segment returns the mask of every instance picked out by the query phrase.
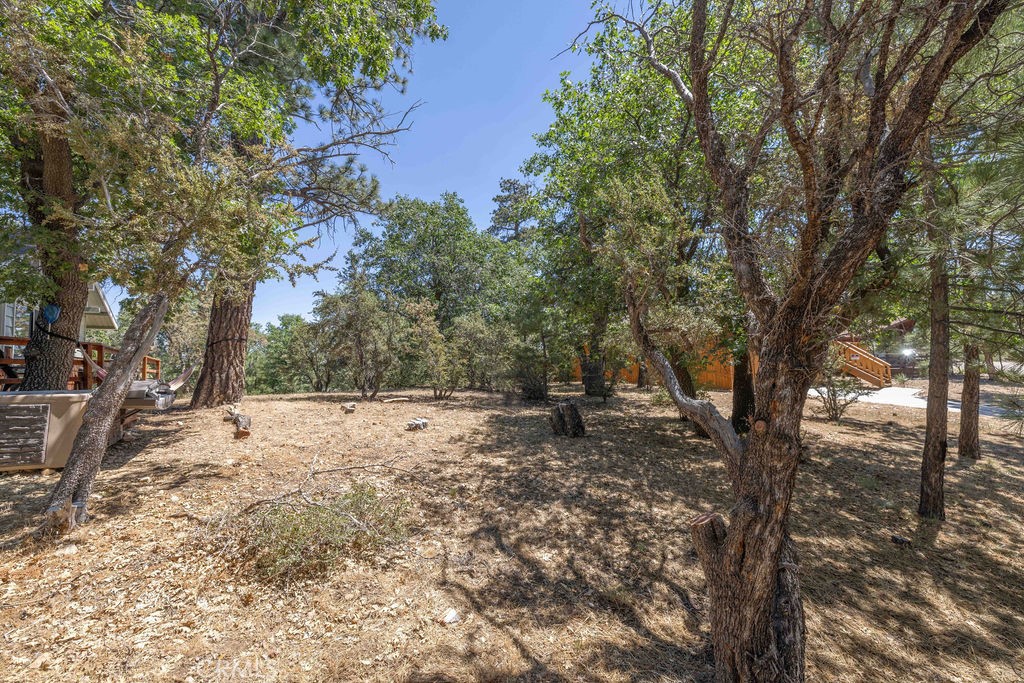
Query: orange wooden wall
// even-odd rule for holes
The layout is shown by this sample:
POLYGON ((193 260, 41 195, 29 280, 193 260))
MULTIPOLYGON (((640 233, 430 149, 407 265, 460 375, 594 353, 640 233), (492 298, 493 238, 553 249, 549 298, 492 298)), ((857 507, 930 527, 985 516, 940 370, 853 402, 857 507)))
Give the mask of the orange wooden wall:
MULTIPOLYGON (((699 388, 709 388, 727 390, 732 390, 734 369, 729 355, 722 351, 708 357, 705 366, 697 373, 695 380, 699 388)), ((619 371, 619 381, 629 383, 636 384, 639 378, 640 363, 635 362, 619 371)), ((573 379, 578 382, 582 381, 582 373, 580 361, 577 357, 574 361, 573 374, 573 379)), ((651 382, 657 382, 661 379, 656 375, 651 375, 651 382)), ((756 369, 756 358, 753 363, 756 369)), ((610 376, 610 372, 605 375, 610 376)))

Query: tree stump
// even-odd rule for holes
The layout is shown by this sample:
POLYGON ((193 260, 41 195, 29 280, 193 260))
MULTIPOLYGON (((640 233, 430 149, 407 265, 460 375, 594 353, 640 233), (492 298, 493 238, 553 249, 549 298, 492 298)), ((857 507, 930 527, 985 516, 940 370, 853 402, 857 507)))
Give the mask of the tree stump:
POLYGON ((576 405, 571 401, 563 401, 551 408, 549 418, 554 434, 567 436, 572 438, 585 436, 585 426, 581 415, 576 405))
POLYGON ((237 414, 233 420, 236 428, 235 439, 243 439, 248 437, 251 432, 251 417, 243 414, 237 414))

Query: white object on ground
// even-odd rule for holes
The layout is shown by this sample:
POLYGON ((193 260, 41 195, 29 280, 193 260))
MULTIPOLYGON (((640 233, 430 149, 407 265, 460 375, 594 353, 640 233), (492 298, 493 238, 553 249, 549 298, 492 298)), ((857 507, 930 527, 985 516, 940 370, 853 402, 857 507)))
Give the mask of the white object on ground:
POLYGON ((461 618, 457 611, 453 608, 450 608, 437 620, 441 623, 445 625, 450 625, 456 623, 461 620, 461 618))
POLYGON ((410 431, 415 430, 425 430, 428 425, 428 420, 424 418, 416 418, 406 423, 407 425, 406 430, 410 431))

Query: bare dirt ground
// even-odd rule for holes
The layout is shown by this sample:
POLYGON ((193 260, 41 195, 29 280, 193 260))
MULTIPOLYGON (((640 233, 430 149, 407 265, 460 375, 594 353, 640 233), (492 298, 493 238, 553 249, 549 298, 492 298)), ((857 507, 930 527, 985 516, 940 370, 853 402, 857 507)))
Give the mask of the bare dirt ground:
MULTIPOLYGON (((605 403, 580 399, 589 435, 573 440, 551 436, 543 408, 472 392, 438 404, 416 391, 412 403, 360 404, 355 414, 343 415, 341 395, 250 398, 243 405, 255 424, 251 438, 235 442, 219 411, 175 411, 145 419, 130 442, 112 448, 100 474, 91 522, 55 543, 35 543, 0 552, 0 679, 11 681, 98 680, 193 681, 706 681, 711 677, 704 581, 688 536, 688 521, 702 511, 727 508, 729 493, 722 466, 707 441, 694 437, 670 407, 652 405, 650 394, 629 390, 605 403), (408 540, 371 561, 347 561, 323 579, 285 587, 263 584, 224 557, 207 520, 296 487, 314 460, 320 468, 379 463, 394 460, 396 467, 346 470, 343 482, 367 481, 410 503, 408 540), (412 416, 430 419, 427 431, 403 431, 412 416), (438 623, 450 608, 460 616, 453 625, 438 623)), ((809 414, 805 424, 806 453, 793 514, 807 612, 809 678, 816 681, 1024 681, 1024 448, 1000 420, 982 417, 983 459, 962 462, 951 445, 947 477, 947 523, 919 523, 915 513, 924 411, 866 404, 854 406, 840 428, 809 414)), ((37 474, 0 475, 0 541, 29 531, 56 477, 37 474)))

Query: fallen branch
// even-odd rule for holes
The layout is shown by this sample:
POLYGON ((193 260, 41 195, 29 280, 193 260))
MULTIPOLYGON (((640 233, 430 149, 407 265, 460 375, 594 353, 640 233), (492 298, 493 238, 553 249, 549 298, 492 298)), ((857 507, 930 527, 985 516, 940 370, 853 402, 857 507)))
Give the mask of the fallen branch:
POLYGON ((311 462, 306 477, 299 486, 274 497, 257 500, 251 503, 242 510, 240 514, 247 514, 257 508, 265 505, 282 504, 289 505, 289 499, 298 498, 305 504, 315 506, 319 504, 309 498, 305 490, 306 486, 317 477, 323 475, 355 470, 367 470, 375 468, 381 468, 393 470, 409 475, 415 480, 419 481, 414 472, 405 468, 397 467, 392 464, 400 458, 396 457, 388 461, 377 463, 336 467, 323 469, 315 469, 315 459, 311 462))
POLYGON ((233 405, 226 408, 228 414, 224 417, 224 421, 233 422, 236 428, 235 435, 235 439, 244 439, 251 435, 251 427, 252 421, 251 417, 238 412, 237 407, 233 405))

